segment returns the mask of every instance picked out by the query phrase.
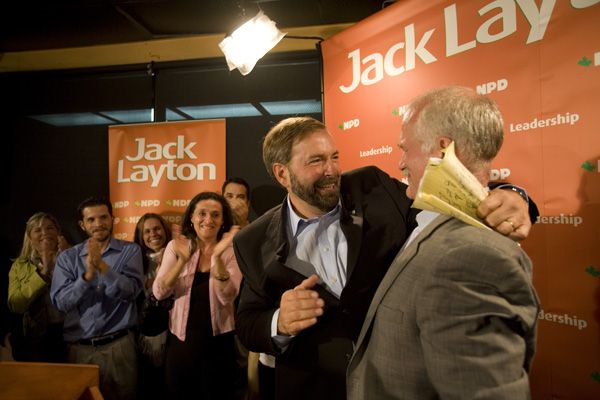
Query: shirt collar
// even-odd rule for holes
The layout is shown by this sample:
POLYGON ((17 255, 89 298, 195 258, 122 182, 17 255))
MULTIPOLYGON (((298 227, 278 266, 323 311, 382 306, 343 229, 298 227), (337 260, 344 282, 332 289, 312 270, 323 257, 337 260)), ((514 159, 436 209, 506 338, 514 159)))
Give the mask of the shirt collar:
POLYGON ((292 206, 289 195, 286 198, 288 209, 289 221, 289 225, 291 232, 292 237, 295 237, 298 232, 301 228, 305 226, 319 221, 319 220, 332 218, 339 218, 340 211, 341 207, 341 201, 338 201, 338 204, 332 210, 325 214, 321 216, 308 219, 300 217, 295 211, 292 206))
POLYGON ((431 223, 434 219, 440 215, 441 214, 433 211, 425 210, 421 210, 416 216, 416 221, 419 228, 422 229, 431 223))

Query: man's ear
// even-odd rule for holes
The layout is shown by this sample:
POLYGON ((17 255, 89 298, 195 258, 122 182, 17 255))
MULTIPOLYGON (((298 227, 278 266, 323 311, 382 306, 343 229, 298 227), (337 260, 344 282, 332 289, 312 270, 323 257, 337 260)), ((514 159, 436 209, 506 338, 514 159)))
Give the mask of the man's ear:
POLYGON ((289 173, 288 168, 284 164, 276 163, 274 163, 272 169, 273 167, 273 173, 279 184, 286 188, 288 188, 290 180, 289 179, 289 173))
POLYGON ((85 232, 85 227, 83 221, 79 220, 81 221, 78 221, 79 226, 81 230, 85 232))
POLYGON ((450 145, 453 140, 449 137, 445 136, 439 136, 437 139, 437 141, 438 149, 441 150, 445 149, 450 145))

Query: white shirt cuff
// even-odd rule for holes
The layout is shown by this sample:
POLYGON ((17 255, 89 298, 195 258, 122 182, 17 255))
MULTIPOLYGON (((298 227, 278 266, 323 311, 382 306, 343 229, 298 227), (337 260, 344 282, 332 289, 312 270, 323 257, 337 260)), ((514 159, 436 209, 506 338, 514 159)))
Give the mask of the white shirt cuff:
POLYGON ((278 321, 279 313, 280 309, 277 309, 274 313, 272 318, 271 327, 271 336, 274 343, 278 349, 282 352, 286 350, 293 337, 294 336, 283 335, 279 335, 277 332, 278 321))

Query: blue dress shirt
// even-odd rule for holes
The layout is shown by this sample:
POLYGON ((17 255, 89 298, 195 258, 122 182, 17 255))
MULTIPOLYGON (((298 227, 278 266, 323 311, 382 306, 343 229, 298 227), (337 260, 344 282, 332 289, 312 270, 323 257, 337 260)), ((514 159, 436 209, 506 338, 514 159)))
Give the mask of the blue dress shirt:
POLYGON ((288 240, 290 244, 290 250, 286 262, 289 267, 308 276, 310 271, 314 271, 320 278, 320 283, 324 286, 333 294, 339 298, 347 280, 347 256, 348 252, 347 241, 341 229, 340 222, 341 204, 337 205, 333 210, 322 216, 309 219, 300 218, 294 211, 288 198, 289 219, 288 230, 288 240))
POLYGON ((86 270, 86 258, 88 254, 87 240, 61 253, 57 259, 51 286, 51 301, 58 309, 66 314, 63 332, 65 341, 70 342, 105 335, 122 330, 135 327, 137 323, 136 297, 143 287, 143 271, 141 251, 138 245, 111 237, 108 245, 102 254, 103 261, 110 266, 104 276, 97 273, 89 283, 82 278, 86 270))

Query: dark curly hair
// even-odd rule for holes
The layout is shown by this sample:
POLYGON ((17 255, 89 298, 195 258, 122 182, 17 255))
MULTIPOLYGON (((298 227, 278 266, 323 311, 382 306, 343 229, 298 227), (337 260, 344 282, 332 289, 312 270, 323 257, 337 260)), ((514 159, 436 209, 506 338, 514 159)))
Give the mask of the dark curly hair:
POLYGON ((230 230, 233 224, 233 219, 231 210, 227 201, 223 196, 215 192, 206 192, 202 192, 196 195, 190 202, 184 213, 182 221, 182 234, 187 238, 192 240, 192 253, 195 252, 197 244, 197 235, 195 229, 193 228, 191 219, 197 205, 200 201, 207 200, 213 200, 218 202, 221 204, 223 217, 223 223, 217 235, 218 242, 222 237, 224 233, 230 230))

